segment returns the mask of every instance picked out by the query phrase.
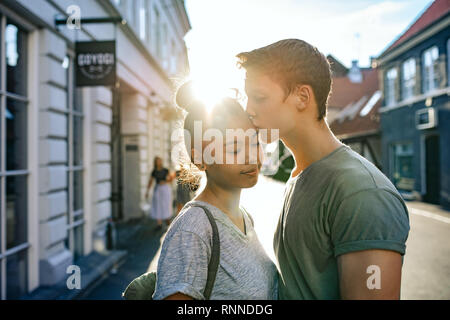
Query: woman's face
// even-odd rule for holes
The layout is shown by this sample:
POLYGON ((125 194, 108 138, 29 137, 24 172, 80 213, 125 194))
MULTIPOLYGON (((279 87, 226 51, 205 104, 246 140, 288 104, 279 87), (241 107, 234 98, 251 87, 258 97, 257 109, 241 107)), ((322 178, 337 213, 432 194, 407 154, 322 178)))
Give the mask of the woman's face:
POLYGON ((156 162, 156 167, 160 168, 161 166, 162 168, 162 159, 158 157, 157 159, 156 157, 155 164, 156 162))
MULTIPOLYGON (((223 160, 221 163, 205 164, 208 182, 212 182, 226 189, 241 188, 248 188, 254 186, 257 182, 261 164, 261 150, 258 141, 258 137, 256 129, 246 115, 233 117, 231 121, 232 125, 227 126, 228 130, 221 130, 223 143, 221 146, 222 157, 216 157, 223 160)), ((212 149, 211 155, 216 156, 216 150, 212 149)), ((219 148, 220 144, 213 144, 219 148)), ((205 143, 208 145, 213 142, 205 143)), ((203 150, 206 150, 204 146, 203 150)))

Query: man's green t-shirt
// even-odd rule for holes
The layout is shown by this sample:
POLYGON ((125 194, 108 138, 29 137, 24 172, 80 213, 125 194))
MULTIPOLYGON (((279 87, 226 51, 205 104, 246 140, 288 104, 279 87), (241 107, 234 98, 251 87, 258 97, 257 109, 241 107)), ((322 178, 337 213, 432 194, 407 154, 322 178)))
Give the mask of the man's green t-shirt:
POLYGON ((340 299, 339 280, 337 257, 346 253, 370 249, 384 249, 398 252, 404 256, 409 229, 409 217, 407 209, 398 191, 382 172, 370 162, 352 150, 344 144, 325 157, 313 163, 300 174, 288 181, 286 186, 284 203, 274 238, 274 250, 277 258, 279 271, 279 299, 340 299))

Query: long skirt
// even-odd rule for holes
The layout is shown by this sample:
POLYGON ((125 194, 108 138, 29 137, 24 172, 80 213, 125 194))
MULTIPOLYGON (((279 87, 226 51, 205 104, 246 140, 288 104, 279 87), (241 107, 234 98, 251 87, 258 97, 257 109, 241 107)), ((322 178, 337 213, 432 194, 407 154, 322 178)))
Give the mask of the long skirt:
POLYGON ((155 219, 166 220, 171 218, 173 213, 172 210, 172 190, 169 184, 156 184, 152 199, 152 203, 150 211, 150 218, 155 219))

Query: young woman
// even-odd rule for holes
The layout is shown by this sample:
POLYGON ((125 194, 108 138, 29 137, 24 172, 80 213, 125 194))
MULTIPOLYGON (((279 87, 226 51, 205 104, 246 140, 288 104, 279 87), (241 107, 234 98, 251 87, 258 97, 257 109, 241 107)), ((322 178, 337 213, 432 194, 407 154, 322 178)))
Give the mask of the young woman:
POLYGON ((146 198, 148 198, 149 191, 152 185, 154 180, 156 180, 155 188, 153 193, 152 202, 150 213, 150 218, 157 220, 157 228, 160 229, 162 228, 162 222, 164 219, 168 226, 173 213, 172 210, 172 190, 169 183, 173 180, 173 174, 170 173, 169 170, 163 167, 162 159, 159 157, 154 157, 154 168, 151 174, 147 187, 146 198))
MULTIPOLYGON (((220 240, 220 253, 219 266, 210 298, 215 300, 236 299, 244 300, 259 299, 277 299, 277 269, 266 254, 258 239, 253 227, 252 217, 239 205, 241 189, 251 187, 256 184, 260 167, 259 156, 257 161, 249 161, 250 150, 258 151, 257 136, 251 146, 248 139, 244 145, 234 139, 227 141, 226 129, 254 129, 240 104, 234 99, 226 98, 208 114, 203 105, 192 97, 191 83, 187 82, 177 92, 177 104, 188 112, 184 122, 184 130, 190 134, 191 141, 185 141, 188 153, 193 160, 197 151, 200 155, 202 150, 195 150, 195 146, 201 145, 204 151, 211 141, 202 141, 202 137, 194 136, 194 126, 196 121, 201 121, 203 130, 210 129, 220 130, 224 135, 222 150, 224 156, 235 160, 244 155, 245 164, 224 164, 214 163, 188 164, 192 168, 205 172, 207 180, 204 190, 191 201, 187 203, 172 223, 164 239, 158 264, 156 288, 152 299, 205 299, 203 293, 207 282, 208 264, 212 254, 212 227, 204 211, 200 206, 208 208, 216 222, 220 240)), ((198 181, 195 172, 184 171, 182 175, 187 182, 198 181)))

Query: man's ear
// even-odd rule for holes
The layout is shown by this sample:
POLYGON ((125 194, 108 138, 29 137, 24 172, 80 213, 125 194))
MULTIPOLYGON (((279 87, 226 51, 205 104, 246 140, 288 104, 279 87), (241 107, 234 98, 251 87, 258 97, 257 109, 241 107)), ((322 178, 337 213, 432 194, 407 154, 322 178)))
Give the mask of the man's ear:
POLYGON ((310 86, 306 85, 299 85, 295 88, 294 92, 295 98, 295 103, 297 110, 302 111, 304 111, 310 103, 312 95, 312 89, 310 86))

